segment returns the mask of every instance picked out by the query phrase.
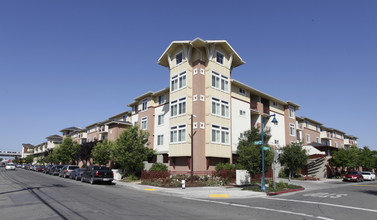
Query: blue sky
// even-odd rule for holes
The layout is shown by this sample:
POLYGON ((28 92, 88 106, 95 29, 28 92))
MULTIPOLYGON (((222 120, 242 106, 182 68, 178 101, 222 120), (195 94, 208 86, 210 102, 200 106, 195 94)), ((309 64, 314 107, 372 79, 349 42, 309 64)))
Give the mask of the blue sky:
POLYGON ((234 69, 233 78, 282 100, 290 100, 302 106, 297 115, 305 116, 358 137, 360 147, 365 145, 377 151, 377 146, 374 141, 375 127, 373 110, 377 109, 375 98, 377 94, 376 81, 377 59, 377 2, 373 0, 367 1, 326 0, 301 1, 190 1, 183 4, 171 1, 17 1, 5 0, 0 3, 0 150, 21 150, 21 143, 38 144, 44 142, 47 136, 58 133, 61 129, 72 126, 84 127, 95 122, 100 121, 128 109, 127 104, 132 102, 133 98, 148 91, 156 91, 169 86, 169 70, 156 64, 159 57, 173 40, 191 40, 197 37, 207 40, 227 40, 247 64, 234 69))

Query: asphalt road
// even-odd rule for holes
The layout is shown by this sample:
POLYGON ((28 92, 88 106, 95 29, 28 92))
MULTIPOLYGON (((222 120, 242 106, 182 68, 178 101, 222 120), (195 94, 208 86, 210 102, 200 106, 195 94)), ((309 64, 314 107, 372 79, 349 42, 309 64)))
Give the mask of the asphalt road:
POLYGON ((117 219, 359 219, 377 219, 377 182, 367 182, 355 184, 345 183, 329 183, 329 188, 325 186, 320 189, 271 197, 243 199, 206 199, 184 198, 173 195, 139 190, 129 187, 114 185, 92 185, 75 181, 19 169, 15 171, 6 171, 0 167, 0 219, 117 219))

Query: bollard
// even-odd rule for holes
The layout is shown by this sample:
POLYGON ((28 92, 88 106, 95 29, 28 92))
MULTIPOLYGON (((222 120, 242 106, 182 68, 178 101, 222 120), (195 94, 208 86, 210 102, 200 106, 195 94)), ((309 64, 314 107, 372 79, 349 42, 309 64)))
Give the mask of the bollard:
POLYGON ((185 180, 183 180, 181 181, 182 187, 182 189, 185 189, 185 180))

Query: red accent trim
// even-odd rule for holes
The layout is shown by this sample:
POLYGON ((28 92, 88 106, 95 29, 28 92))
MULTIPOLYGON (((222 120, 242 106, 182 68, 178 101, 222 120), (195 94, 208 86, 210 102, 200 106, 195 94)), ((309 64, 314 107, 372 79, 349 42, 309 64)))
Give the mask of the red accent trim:
POLYGON ((233 98, 246 103, 250 104, 250 102, 246 101, 236 97, 232 96, 230 97, 233 98))
POLYGON ((284 191, 276 192, 267 193, 267 196, 277 195, 291 192, 300 191, 305 190, 305 188, 299 188, 297 189, 293 189, 284 191))

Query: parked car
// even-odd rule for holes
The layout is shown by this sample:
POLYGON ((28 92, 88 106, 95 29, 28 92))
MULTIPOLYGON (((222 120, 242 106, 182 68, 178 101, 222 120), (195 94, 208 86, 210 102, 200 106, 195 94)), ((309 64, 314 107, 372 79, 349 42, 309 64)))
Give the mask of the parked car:
POLYGON ((61 170, 64 165, 54 165, 51 169, 49 173, 51 175, 59 175, 60 170, 61 170))
POLYGON ((16 164, 16 168, 22 168, 22 165, 20 164, 16 164))
POLYGON ((49 170, 52 166, 53 165, 46 165, 43 170, 42 172, 45 174, 48 174, 49 170))
POLYGON ((374 173, 366 171, 361 172, 362 175, 364 180, 366 180, 375 181, 376 177, 376 175, 374 173))
POLYGON ((94 166, 89 166, 84 172, 82 175, 81 182, 89 182, 92 184, 93 184, 97 182, 102 182, 106 183, 111 184, 113 180, 113 172, 106 167, 94 166))
POLYGON ((343 180, 344 181, 355 181, 359 182, 364 180, 362 175, 360 171, 353 171, 349 173, 345 175, 345 176, 343 180))
POLYGON ((75 179, 76 181, 81 180, 82 175, 86 169, 84 168, 78 168, 74 169, 70 174, 70 177, 71 179, 75 179))
POLYGON ((42 172, 44 168, 45 167, 41 165, 37 165, 36 167, 35 165, 35 171, 38 172, 42 172))
POLYGON ((11 163, 9 163, 5 166, 5 170, 16 170, 15 164, 11 163))
POLYGON ((70 174, 74 169, 79 168, 77 165, 66 165, 64 166, 63 166, 59 173, 59 177, 63 177, 66 178, 70 176, 70 174))

